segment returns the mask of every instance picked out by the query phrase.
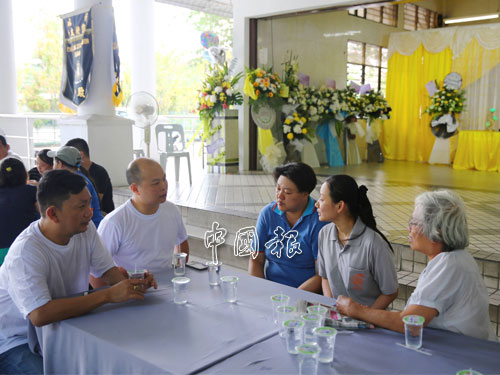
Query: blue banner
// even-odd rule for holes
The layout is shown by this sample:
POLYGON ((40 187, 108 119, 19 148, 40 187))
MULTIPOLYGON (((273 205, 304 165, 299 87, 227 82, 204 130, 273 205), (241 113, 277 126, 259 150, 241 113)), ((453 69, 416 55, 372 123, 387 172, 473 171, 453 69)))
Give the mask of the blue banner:
POLYGON ((64 53, 63 72, 61 90, 61 104, 74 108, 82 103, 86 100, 91 80, 91 75, 93 63, 93 32, 92 11, 90 9, 78 14, 73 14, 63 17, 64 53))
POLYGON ((115 80, 113 86, 113 102, 116 108, 119 106, 123 99, 123 93, 121 89, 120 82, 120 63, 118 43, 117 39, 115 23, 113 18, 113 63, 115 76, 115 80))

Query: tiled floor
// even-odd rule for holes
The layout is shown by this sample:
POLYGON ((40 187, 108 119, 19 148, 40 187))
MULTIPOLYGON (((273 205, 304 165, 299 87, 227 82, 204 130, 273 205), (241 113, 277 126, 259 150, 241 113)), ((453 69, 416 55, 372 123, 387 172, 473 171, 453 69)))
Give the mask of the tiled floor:
MULTIPOLYGON (((419 193, 440 188, 451 188, 461 195, 467 205, 470 236, 469 251, 478 258, 500 261, 500 174, 494 172, 458 171, 446 166, 433 166, 421 163, 387 161, 381 164, 365 164, 335 168, 321 168, 316 170, 318 177, 318 185, 312 194, 312 198, 317 198, 321 184, 328 175, 341 173, 350 174, 361 184, 368 186, 368 194, 379 226, 391 242, 403 244, 407 243, 407 224, 413 210, 413 200, 419 193)), ((172 171, 167 171, 169 186, 168 199, 176 204, 219 211, 236 211, 257 216, 261 209, 274 198, 274 182, 271 176, 263 173, 229 174, 225 175, 201 173, 194 173, 192 186, 186 181, 175 182, 172 171)), ((128 195, 127 190, 117 189, 116 193, 128 195)))

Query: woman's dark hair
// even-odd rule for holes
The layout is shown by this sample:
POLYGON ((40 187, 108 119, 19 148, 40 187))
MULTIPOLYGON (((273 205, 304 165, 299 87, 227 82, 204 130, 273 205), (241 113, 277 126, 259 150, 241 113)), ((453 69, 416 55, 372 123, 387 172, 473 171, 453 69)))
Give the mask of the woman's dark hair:
POLYGON ((315 174, 312 168, 308 165, 304 163, 299 162, 290 163, 276 167, 273 172, 273 176, 276 183, 280 176, 284 176, 290 179, 297 187, 300 192, 307 192, 309 195, 315 188, 317 183, 317 179, 315 174))
POLYGON ((40 213, 44 218, 47 208, 50 206, 54 206, 61 210, 63 202, 70 198, 70 194, 79 194, 87 185, 83 177, 67 170, 59 169, 61 170, 52 170, 45 172, 39 183, 37 191, 37 199, 40 209, 40 213))
POLYGON ((3 159, 0 165, 0 187, 12 187, 24 185, 27 183, 28 174, 24 165, 21 161, 15 158, 10 157, 3 159))
POLYGON ((51 150, 49 149, 43 149, 39 151, 36 156, 38 157, 44 162, 52 166, 53 164, 54 159, 53 158, 48 156, 47 153, 51 150))
POLYGON ((354 219, 360 218, 364 224, 379 234, 389 245, 392 251, 394 251, 390 243, 377 227, 371 204, 367 196, 368 189, 363 185, 359 186, 351 176, 345 175, 336 175, 328 177, 325 181, 329 187, 331 200, 335 203, 342 201, 347 205, 350 213, 354 219))

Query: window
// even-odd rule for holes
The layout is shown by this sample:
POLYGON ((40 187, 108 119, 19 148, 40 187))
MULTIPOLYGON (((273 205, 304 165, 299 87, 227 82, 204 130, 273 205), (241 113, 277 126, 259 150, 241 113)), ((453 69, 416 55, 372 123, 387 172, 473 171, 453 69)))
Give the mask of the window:
POLYGON ((348 14, 359 17, 364 18, 376 22, 391 26, 397 26, 397 16, 398 10, 397 5, 384 5, 380 6, 365 8, 352 9, 348 11, 348 14))
POLYGON ((404 29, 409 30, 418 30, 434 28, 438 27, 438 22, 439 14, 433 11, 413 4, 404 4, 404 29))
POLYGON ((382 47, 375 45, 354 41, 348 41, 347 50, 347 82, 352 81, 363 84, 370 84, 371 88, 385 93, 387 70, 387 60, 388 52, 387 48, 382 47))

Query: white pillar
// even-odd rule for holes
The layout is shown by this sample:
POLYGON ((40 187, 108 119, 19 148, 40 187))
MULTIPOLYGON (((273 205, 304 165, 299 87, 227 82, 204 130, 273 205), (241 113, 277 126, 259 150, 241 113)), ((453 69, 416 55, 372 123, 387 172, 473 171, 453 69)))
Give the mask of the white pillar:
POLYGON ((16 76, 14 46, 13 29, 13 21, 12 0, 0 0, 0 49, 1 53, 0 64, 0 113, 9 114, 13 114, 17 112, 17 101, 16 76))
MULTIPOLYGON (((145 91, 156 97, 155 53, 154 42, 154 12, 155 0, 130 0, 131 9, 130 16, 131 42, 131 94, 141 91, 145 91)), ((145 149, 143 130, 133 127, 134 144, 134 148, 138 149, 141 148, 145 149)), ((152 158, 158 158, 156 138, 153 126, 151 132, 150 154, 152 158)))
POLYGON ((78 115, 67 118, 61 118, 58 122, 61 129, 61 145, 65 144, 69 139, 77 137, 86 139, 89 145, 91 160, 103 166, 107 169, 113 185, 118 186, 127 185, 125 171, 128 164, 133 158, 132 131, 132 121, 115 115, 115 110, 112 100, 112 88, 114 80, 113 59, 113 27, 113 12, 111 0, 74 0, 75 10, 92 7, 92 11, 94 34, 94 59, 90 86, 87 99, 78 108, 78 115))
POLYGON ((114 73, 113 68, 113 9, 111 0, 74 0, 75 10, 94 6, 92 11, 93 25, 93 35, 94 51, 93 66, 90 86, 88 92, 87 98, 78 108, 78 115, 81 116, 94 114, 103 115, 115 115, 115 108, 112 99, 112 90, 114 73))

